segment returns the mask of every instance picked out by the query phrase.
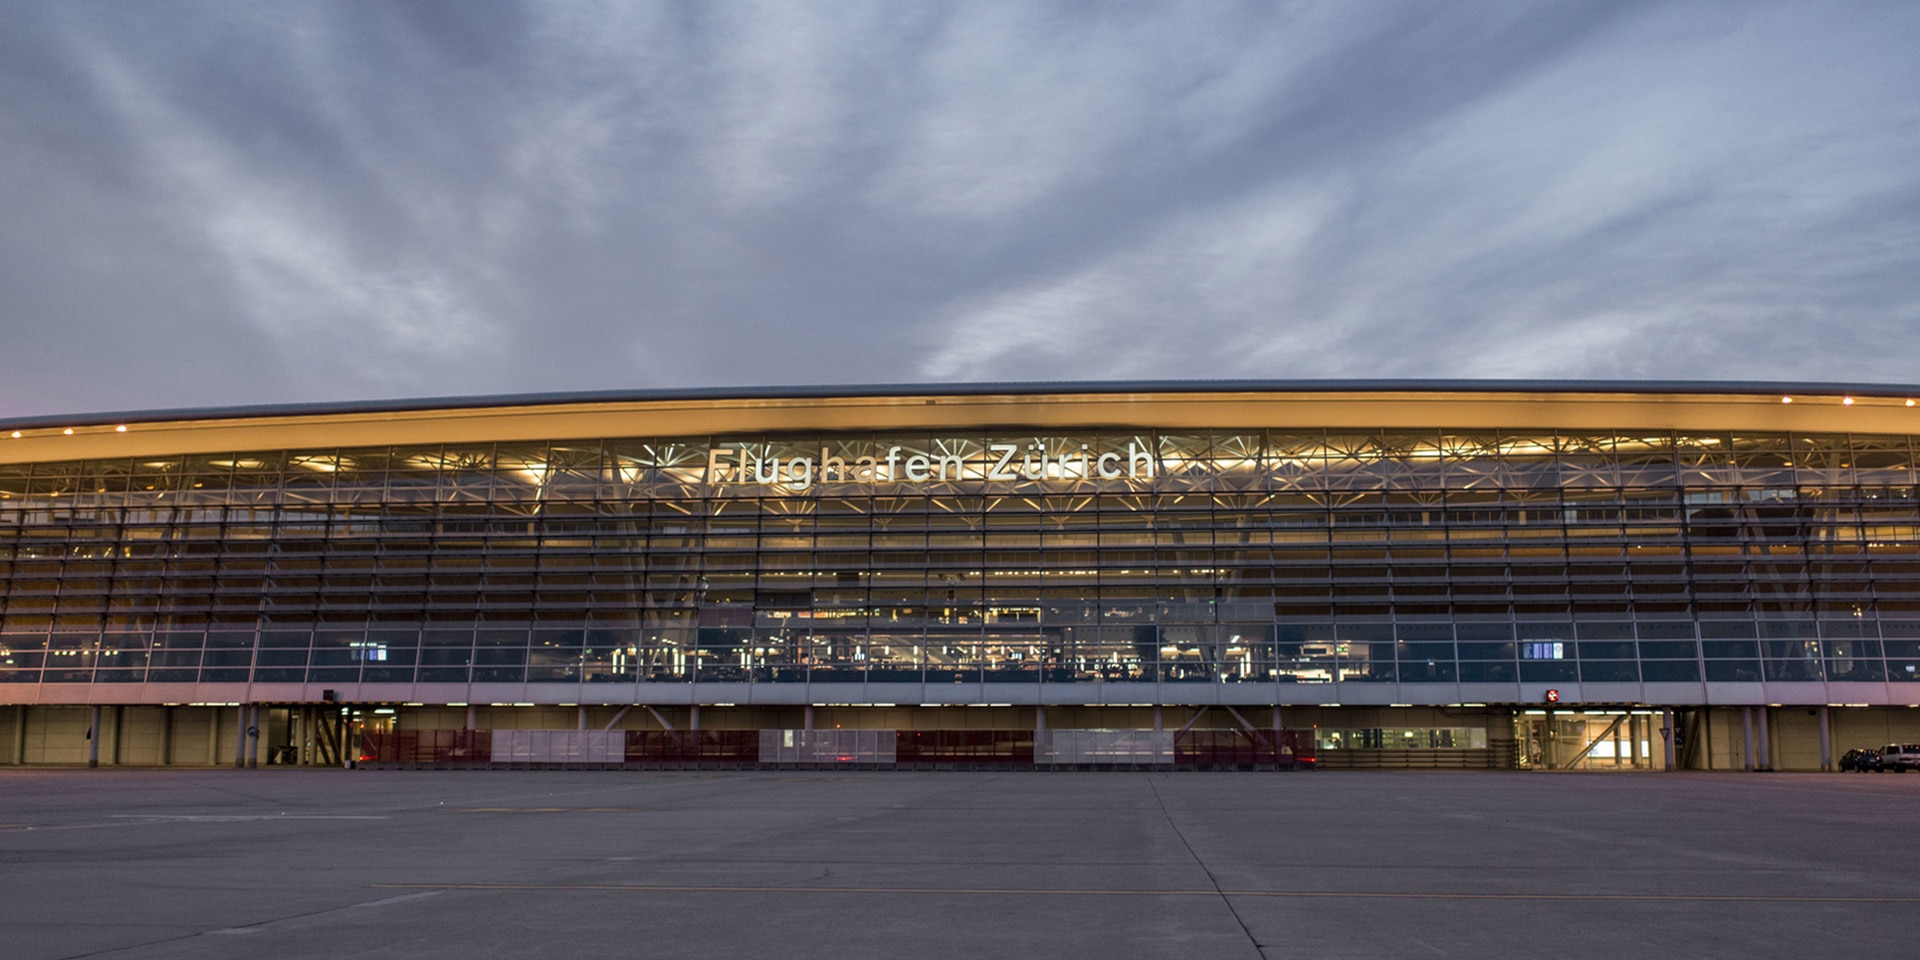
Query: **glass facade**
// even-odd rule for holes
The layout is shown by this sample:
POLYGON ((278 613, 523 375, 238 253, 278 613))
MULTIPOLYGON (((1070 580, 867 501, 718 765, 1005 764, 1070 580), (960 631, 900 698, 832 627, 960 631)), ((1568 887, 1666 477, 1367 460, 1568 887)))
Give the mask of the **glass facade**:
POLYGON ((1920 681, 1920 512, 1910 437, 1742 432, 1134 429, 1050 433, 950 432, 594 438, 525 442, 277 450, 0 465, 0 682, 11 684, 762 684, 919 683, 1279 685, 1675 684, 1920 681))

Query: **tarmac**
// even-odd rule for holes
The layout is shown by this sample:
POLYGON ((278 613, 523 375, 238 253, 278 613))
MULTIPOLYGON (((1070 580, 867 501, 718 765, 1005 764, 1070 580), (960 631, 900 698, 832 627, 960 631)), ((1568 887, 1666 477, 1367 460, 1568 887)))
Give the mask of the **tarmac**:
POLYGON ((9 958, 434 958, 517 957, 938 958, 1915 957, 1920 926, 1920 776, 1837 774, 1549 774, 1462 772, 1144 773, 758 771, 754 772, 475 772, 307 770, 0 770, 0 955, 9 958))

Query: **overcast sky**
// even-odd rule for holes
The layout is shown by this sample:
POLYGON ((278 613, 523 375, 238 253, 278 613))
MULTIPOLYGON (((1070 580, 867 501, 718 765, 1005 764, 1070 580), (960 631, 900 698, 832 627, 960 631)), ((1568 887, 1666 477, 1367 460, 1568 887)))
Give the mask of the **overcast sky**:
POLYGON ((0 416, 186 406, 626 388, 969 380, 1389 377, 1781 379, 1920 383, 1920 3, 1578 3, 927 3, 86 2, 6 0, 0 22, 0 416))

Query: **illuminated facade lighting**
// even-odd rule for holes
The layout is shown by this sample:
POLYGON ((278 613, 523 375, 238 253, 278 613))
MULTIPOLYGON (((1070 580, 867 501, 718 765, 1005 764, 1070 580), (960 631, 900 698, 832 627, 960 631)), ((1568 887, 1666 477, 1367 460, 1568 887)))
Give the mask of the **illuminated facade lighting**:
POLYGON ((349 704, 845 704, 1043 701, 1063 708, 1116 702, 1332 708, 1338 703, 1534 705, 1551 688, 1569 705, 1660 707, 1739 702, 1755 687, 1782 704, 1908 703, 1920 671, 1920 504, 1912 492, 1917 449, 1890 402, 1799 405, 1780 387, 1651 386, 1635 389, 1300 385, 1138 384, 680 395, 475 401, 446 408, 196 412, 176 424, 111 439, 94 430, 47 453, 36 440, 0 450, 0 534, 7 552, 0 702, 313 703, 327 689, 349 704))

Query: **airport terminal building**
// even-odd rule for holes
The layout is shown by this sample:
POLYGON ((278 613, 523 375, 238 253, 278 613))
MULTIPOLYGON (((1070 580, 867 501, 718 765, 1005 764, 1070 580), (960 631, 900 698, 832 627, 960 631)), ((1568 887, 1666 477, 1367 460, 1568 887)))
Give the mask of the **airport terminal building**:
POLYGON ((1920 389, 1769 384, 1322 381, 942 385, 549 395, 33 418, 0 424, 0 763, 791 764, 1091 766, 1436 766, 1544 769, 1823 769, 1844 749, 1920 739, 1920 506, 1914 496, 1920 389))

